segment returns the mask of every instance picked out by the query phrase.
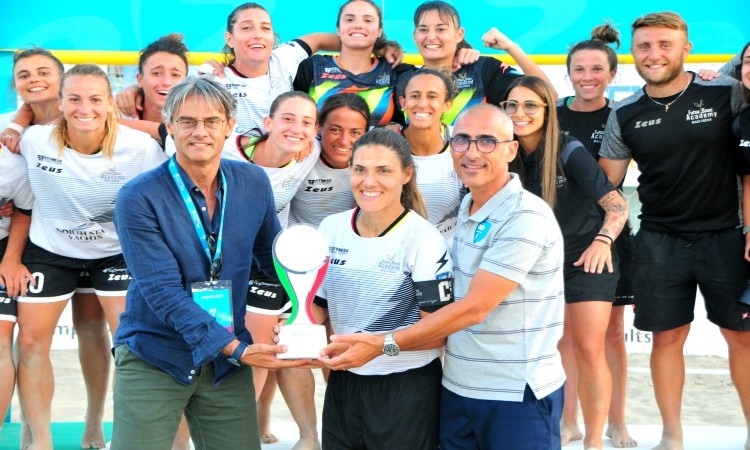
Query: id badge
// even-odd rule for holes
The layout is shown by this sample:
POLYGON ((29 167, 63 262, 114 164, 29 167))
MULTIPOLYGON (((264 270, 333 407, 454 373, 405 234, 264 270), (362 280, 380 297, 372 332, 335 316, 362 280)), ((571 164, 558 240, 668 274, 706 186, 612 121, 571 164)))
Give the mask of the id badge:
POLYGON ((191 288, 193 299, 199 306, 213 316, 217 322, 228 330, 233 333, 233 316, 231 292, 231 280, 212 281, 191 283, 191 288))

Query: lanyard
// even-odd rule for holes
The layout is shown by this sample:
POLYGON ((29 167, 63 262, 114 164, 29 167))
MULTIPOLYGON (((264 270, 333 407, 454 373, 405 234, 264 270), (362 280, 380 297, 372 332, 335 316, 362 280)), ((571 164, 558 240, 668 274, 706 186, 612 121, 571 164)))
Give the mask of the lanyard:
POLYGON ((223 228, 226 203, 227 185, 223 171, 220 171, 223 186, 219 232, 214 255, 212 259, 210 248, 208 244, 207 235, 203 226, 201 218, 185 185, 178 171, 173 157, 169 162, 169 170, 190 215, 195 229, 202 246, 210 264, 210 275, 211 281, 215 281, 218 277, 221 269, 221 252, 223 237, 223 228))

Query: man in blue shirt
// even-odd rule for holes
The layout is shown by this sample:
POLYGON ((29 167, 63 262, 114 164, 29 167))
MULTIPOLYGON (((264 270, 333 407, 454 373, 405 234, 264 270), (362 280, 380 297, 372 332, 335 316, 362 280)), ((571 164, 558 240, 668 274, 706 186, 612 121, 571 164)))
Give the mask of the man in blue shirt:
POLYGON ((112 449, 170 449, 183 412, 187 418, 195 448, 260 449, 250 365, 268 368, 292 367, 305 361, 280 361, 274 354, 284 351, 284 347, 253 343, 244 323, 247 286, 253 257, 267 274, 273 277, 272 241, 280 229, 270 185, 266 174, 254 165, 220 159, 224 141, 234 127, 236 110, 233 97, 219 84, 203 79, 188 79, 171 89, 163 109, 164 122, 176 145, 176 157, 126 184, 118 195, 114 219, 132 281, 127 294, 127 306, 114 339, 116 372, 112 449))

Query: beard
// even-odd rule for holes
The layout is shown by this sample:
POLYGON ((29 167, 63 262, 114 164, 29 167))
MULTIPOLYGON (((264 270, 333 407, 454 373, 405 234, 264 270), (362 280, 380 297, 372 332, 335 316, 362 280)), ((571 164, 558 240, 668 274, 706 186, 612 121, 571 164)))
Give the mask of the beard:
POLYGON ((673 81, 683 73, 684 69, 682 65, 676 65, 668 64, 666 71, 659 75, 653 74, 642 65, 636 64, 635 66, 636 70, 641 77, 647 84, 655 86, 663 86, 668 84, 673 81))

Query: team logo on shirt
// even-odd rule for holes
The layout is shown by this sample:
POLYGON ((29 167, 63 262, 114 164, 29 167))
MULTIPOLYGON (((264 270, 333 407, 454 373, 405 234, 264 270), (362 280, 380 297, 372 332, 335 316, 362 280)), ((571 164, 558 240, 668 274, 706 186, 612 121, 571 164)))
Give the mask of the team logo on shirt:
POLYGON ((694 104, 694 106, 699 109, 693 110, 688 110, 686 114, 686 121, 692 124, 711 122, 718 116, 718 112, 711 108, 705 108, 703 100, 699 102, 694 104))
POLYGON ((281 187, 284 189, 289 189, 296 188, 299 184, 298 180, 300 178, 296 176, 291 175, 293 176, 290 176, 282 182, 281 187))
POLYGON ((474 83, 473 77, 470 76, 466 73, 460 73, 455 80, 455 84, 458 89, 463 89, 472 87, 474 83))
POLYGON ((66 236, 70 241, 85 242, 91 242, 101 240, 104 238, 105 231, 96 223, 92 222, 88 222, 82 224, 75 228, 69 229, 56 228, 57 233, 66 236))
POLYGON ((473 243, 477 243, 486 237, 491 227, 491 223, 488 218, 479 224, 475 230, 473 243))
POLYGON ((124 175, 116 170, 116 167, 113 165, 106 170, 102 173, 101 178, 104 181, 109 182, 122 183, 125 179, 124 175))
POLYGON ((602 124, 600 129, 594 130, 590 138, 594 143, 601 144, 602 140, 603 140, 605 124, 602 124))
POLYGON ((390 74, 386 73, 382 73, 384 74, 379 75, 375 82, 376 85, 381 86, 386 86, 390 85, 390 74))
POLYGON ((346 264, 346 259, 344 259, 348 254, 349 250, 344 248, 329 246, 329 252, 331 256, 330 261, 329 259, 329 264, 334 265, 342 266, 346 264))
POLYGON ((41 155, 37 155, 38 161, 35 167, 43 171, 52 173, 61 174, 63 169, 60 167, 54 167, 61 165, 62 161, 59 159, 49 157, 41 155))
POLYGON ((743 139, 742 139, 739 145, 739 147, 750 147, 750 141, 743 139))
POLYGON ((565 176, 563 175, 557 175, 556 180, 556 188, 559 189, 563 188, 565 186, 566 182, 567 181, 565 176))
POLYGON ((657 118, 657 119, 638 121, 637 120, 634 128, 643 128, 660 124, 661 122, 661 118, 657 118))
POLYGON ((390 273, 396 273, 401 271, 401 263, 397 260, 397 256, 394 252, 394 254, 388 255, 378 264, 379 269, 383 272, 390 273))
POLYGON ((328 192, 333 191, 333 187, 334 188, 332 179, 319 179, 315 180, 308 180, 308 186, 305 186, 304 192, 328 192))

